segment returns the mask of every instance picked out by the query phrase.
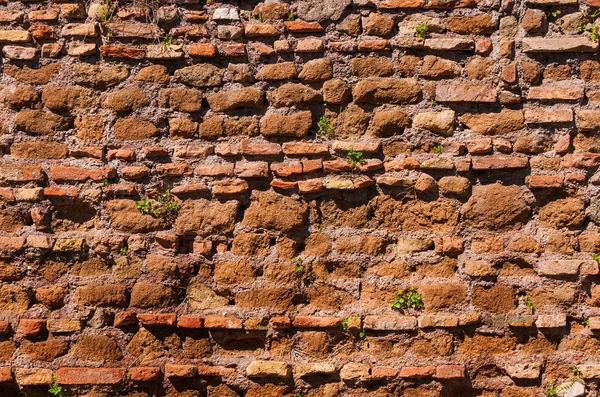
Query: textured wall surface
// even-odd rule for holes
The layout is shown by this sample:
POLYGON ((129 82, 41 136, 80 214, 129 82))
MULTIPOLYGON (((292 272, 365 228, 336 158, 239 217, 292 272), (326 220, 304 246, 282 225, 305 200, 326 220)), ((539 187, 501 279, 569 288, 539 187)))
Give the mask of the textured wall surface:
POLYGON ((600 77, 595 0, 430 0, 162 1, 154 0, 83 2, 0 0, 0 44, 2 55, 0 89, 0 396, 48 396, 49 383, 69 396, 351 397, 421 396, 539 396, 569 385, 569 396, 597 396, 600 373, 600 275, 594 253, 600 253, 600 172, 600 77), (397 293, 413 292, 415 308, 391 308, 397 293))

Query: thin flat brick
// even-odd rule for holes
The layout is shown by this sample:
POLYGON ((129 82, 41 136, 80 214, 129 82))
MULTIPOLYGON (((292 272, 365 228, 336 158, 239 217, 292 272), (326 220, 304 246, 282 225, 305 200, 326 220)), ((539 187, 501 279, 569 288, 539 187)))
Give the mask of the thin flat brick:
POLYGON ((176 314, 137 314, 137 318, 143 325, 148 326, 175 326, 177 318, 176 314))
POLYGON ((204 317, 204 328, 229 329, 242 329, 242 320, 236 317, 227 317, 209 316, 204 317))
POLYGON ((417 328, 417 318, 410 316, 366 316, 364 319, 364 329, 377 330, 413 330, 417 328))
POLYGON ((528 99, 551 101, 573 101, 583 98, 584 92, 584 86, 570 86, 537 86, 529 88, 528 99))
POLYGON ((472 168, 475 170, 485 170, 508 169, 524 168, 528 166, 529 162, 528 157, 519 157, 497 156, 489 156, 487 157, 476 157, 472 158, 472 168))
POLYGON ((463 102, 486 103, 495 103, 497 95, 496 90, 486 86, 476 85, 451 85, 441 84, 436 86, 436 93, 435 95, 436 101, 443 102, 463 102))
POLYGON ((56 371, 56 377, 57 383, 67 385, 89 385, 102 384, 111 385, 123 382, 126 378, 126 368, 61 368, 56 371))
POLYGON ((340 326, 342 319, 341 317, 329 317, 307 316, 296 316, 293 320, 292 324, 296 328, 335 328, 340 326))
POLYGON ((177 326, 181 328, 193 328, 191 329, 203 328, 204 324, 204 319, 203 317, 191 316, 181 316, 178 320, 177 326))
POLYGON ((435 378, 442 379, 459 379, 465 377, 465 367, 462 365, 439 365, 436 367, 435 378))
POLYGON ((578 52, 596 52, 598 49, 598 41, 593 41, 585 37, 566 37, 564 38, 524 38, 521 43, 522 51, 526 53, 555 53, 578 52))

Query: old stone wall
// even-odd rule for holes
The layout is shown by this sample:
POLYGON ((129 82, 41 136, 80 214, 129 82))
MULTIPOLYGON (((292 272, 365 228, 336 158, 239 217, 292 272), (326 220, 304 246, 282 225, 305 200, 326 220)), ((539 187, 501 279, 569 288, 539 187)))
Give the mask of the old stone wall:
POLYGON ((98 397, 126 396, 231 397, 539 396, 544 395, 597 396, 600 373, 600 275, 595 253, 600 253, 600 172, 600 81, 598 0, 387 0, 202 1, 196 0, 68 1, 0 0, 0 115, 0 397, 56 395, 98 397))

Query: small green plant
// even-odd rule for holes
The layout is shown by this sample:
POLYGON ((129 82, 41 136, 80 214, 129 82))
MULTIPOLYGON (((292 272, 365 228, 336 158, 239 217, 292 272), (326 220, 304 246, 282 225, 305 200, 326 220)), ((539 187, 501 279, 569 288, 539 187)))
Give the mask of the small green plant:
POLYGON ((342 319, 341 324, 342 328, 346 329, 348 326, 349 317, 347 316, 346 316, 342 319))
POLYGON ((553 381, 549 381, 546 386, 545 390, 544 391, 544 395, 547 397, 554 397, 557 395, 558 391, 554 386, 554 382, 553 381))
POLYGON ((48 392, 53 395, 56 396, 61 397, 65 397, 64 390, 63 392, 63 387, 58 384, 56 380, 56 375, 54 372, 52 375, 52 382, 49 386, 49 388, 48 392))
POLYGON ((164 47, 169 47, 172 43, 173 39, 173 35, 168 33, 163 36, 163 37, 160 44, 164 47))
POLYGON ((172 223, 179 213, 180 205, 175 199, 168 189, 166 192, 158 195, 157 200, 153 200, 146 198, 143 200, 135 203, 137 209, 143 214, 152 216, 154 218, 160 218, 172 223))
POLYGON ((425 24, 420 24, 415 27, 416 34, 418 38, 425 38, 426 35, 429 30, 429 26, 425 24))
POLYGON ((600 153, 600 139, 596 139, 595 142, 595 146, 596 152, 600 153))
POLYGON ((365 163, 364 156, 363 152, 359 151, 356 151, 351 148, 350 148, 347 153, 347 162, 351 164, 354 169, 358 164, 363 164, 365 163))
POLYGON ((561 11, 559 10, 555 10, 551 12, 551 16, 556 19, 557 18, 561 15, 561 11))
POLYGON ((360 339, 360 340, 364 339, 366 335, 364 330, 361 330, 358 334, 358 339, 360 339))
POLYGON ((584 375, 577 367, 573 367, 572 370, 573 375, 581 379, 584 379, 584 375))
POLYGON ((528 308, 531 312, 532 313, 534 313, 535 308, 529 296, 527 295, 526 294, 523 298, 523 301, 528 308))
POLYGON ((433 148, 433 152, 436 154, 442 154, 442 146, 440 144, 436 144, 433 148))
POLYGON ((424 305, 423 304, 422 298, 415 287, 411 287, 406 290, 402 291, 397 291, 395 297, 393 301, 390 305, 391 308, 395 310, 403 311, 410 308, 418 310, 422 309, 424 305))
POLYGON ((262 10, 259 10, 258 13, 257 20, 258 22, 263 23, 264 21, 262 10))
POLYGON ((434 106, 437 104, 436 100, 434 99, 430 99, 429 103, 434 106))
POLYGON ((119 254, 123 256, 127 255, 128 249, 128 247, 126 246, 124 246, 120 248, 119 253, 119 254))
POLYGON ((304 397, 303 393, 297 392, 292 396, 295 397, 304 397))
POLYGON ((587 318, 585 318, 581 320, 581 325, 582 325, 587 328, 588 327, 590 326, 589 319, 587 318))
POLYGON ((595 253, 593 254, 592 255, 592 259, 593 259, 599 263, 600 265, 600 253, 595 253))
POLYGON ((111 180, 107 178, 103 178, 105 179, 102 179, 102 183, 104 187, 106 187, 112 184, 115 184, 116 182, 111 180))
POLYGON ((295 270, 296 274, 298 274, 306 284, 310 284, 310 283, 314 282, 315 278, 314 274, 303 263, 302 258, 298 257, 292 259, 292 262, 295 266, 295 270))
POLYGON ((585 13, 587 20, 584 24, 579 25, 578 29, 579 33, 588 33, 587 36, 589 40, 597 41, 600 37, 600 35, 596 27, 595 23, 596 19, 600 16, 600 8, 599 8, 589 14, 589 11, 585 13))
POLYGON ((319 120, 318 124, 318 128, 317 135, 320 136, 324 136, 330 138, 334 136, 334 129, 325 115, 322 115, 319 120))
POLYGON ((286 20, 289 21, 294 21, 296 18, 295 14, 291 11, 287 14, 286 20))
POLYGON ((126 379, 129 380, 131 379, 131 372, 128 370, 126 373, 126 379))

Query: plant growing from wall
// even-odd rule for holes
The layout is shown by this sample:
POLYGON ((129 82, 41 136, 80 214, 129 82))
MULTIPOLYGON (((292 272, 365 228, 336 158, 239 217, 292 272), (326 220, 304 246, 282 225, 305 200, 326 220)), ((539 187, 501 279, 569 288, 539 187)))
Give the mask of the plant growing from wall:
POLYGON ((54 396, 62 397, 66 397, 63 390, 63 387, 58 384, 56 379, 56 375, 54 372, 52 375, 52 382, 49 386, 49 388, 48 393, 54 396))
POLYGON ((294 21, 296 18, 295 14, 291 11, 287 14, 286 20, 289 21, 294 21))
POLYGON ((145 198, 143 201, 135 201, 136 208, 143 214, 152 216, 154 218, 162 219, 170 223, 174 222, 178 215, 180 207, 180 204, 176 201, 174 196, 173 196, 168 189, 165 193, 158 194, 157 200, 145 198))
POLYGON ((318 128, 317 135, 319 136, 323 136, 329 138, 333 137, 334 135, 334 129, 331 125, 328 119, 325 115, 322 115, 319 120, 318 124, 318 128))
POLYGON ((429 30, 429 26, 425 24, 420 24, 415 27, 416 34, 418 38, 425 38, 426 35, 429 30))
POLYGON ((415 287, 411 287, 406 290, 402 291, 397 291, 394 299, 390 305, 391 308, 395 310, 403 311, 410 308, 418 310, 422 309, 424 306, 421 295, 420 295, 415 287))
POLYGON ((433 148, 433 152, 436 154, 442 154, 442 146, 440 144, 436 144, 433 148))
POLYGON ((364 156, 363 152, 359 151, 356 151, 351 148, 350 148, 347 153, 347 157, 346 158, 347 162, 351 164, 354 169, 359 164, 364 164, 365 162, 364 156))
POLYGON ((586 17, 587 21, 578 27, 578 31, 581 33, 586 33, 587 31, 587 36, 590 40, 597 41, 600 37, 599 33, 595 24, 596 19, 600 16, 600 8, 599 8, 592 12, 584 11, 584 16, 586 17))

